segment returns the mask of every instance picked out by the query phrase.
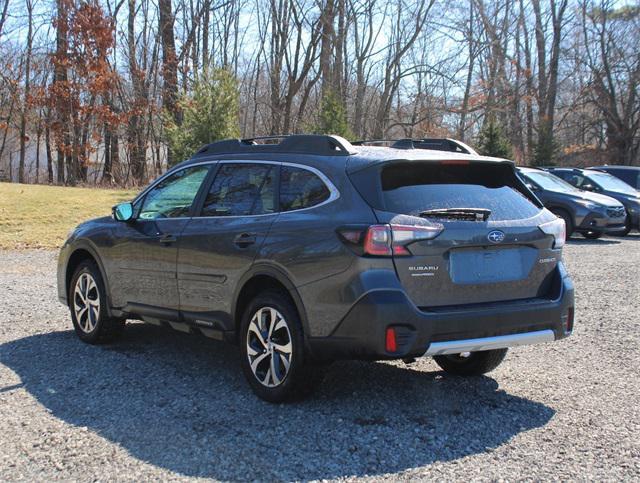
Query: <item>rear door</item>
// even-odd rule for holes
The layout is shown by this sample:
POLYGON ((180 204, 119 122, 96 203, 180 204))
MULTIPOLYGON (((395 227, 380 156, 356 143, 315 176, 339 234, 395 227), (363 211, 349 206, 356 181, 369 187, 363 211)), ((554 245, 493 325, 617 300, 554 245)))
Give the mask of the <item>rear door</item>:
POLYGON ((558 252, 552 249, 552 241, 538 227, 543 217, 540 204, 523 186, 510 165, 505 163, 441 162, 396 162, 379 169, 379 197, 374 208, 380 222, 407 225, 425 220, 445 227, 435 239, 415 242, 408 246, 410 256, 393 256, 398 276, 405 290, 416 305, 423 308, 525 299, 545 295, 550 289, 551 275, 558 261, 558 252))
POLYGON ((279 167, 278 163, 236 162, 220 162, 217 171, 203 198, 202 207, 198 214, 191 219, 183 231, 179 242, 177 275, 181 311, 186 318, 202 326, 225 330, 229 330, 231 304, 238 281, 250 268, 277 214, 276 205, 276 185, 279 167))

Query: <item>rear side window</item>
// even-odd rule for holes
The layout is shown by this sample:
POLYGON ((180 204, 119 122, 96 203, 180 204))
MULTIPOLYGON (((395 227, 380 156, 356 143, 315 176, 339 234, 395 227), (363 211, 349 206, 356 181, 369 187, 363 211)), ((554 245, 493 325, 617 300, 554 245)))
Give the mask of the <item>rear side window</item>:
POLYGON ((330 196, 330 191, 320 177, 308 170, 287 166, 282 166, 280 178, 280 211, 288 211, 312 207, 326 201, 330 196))
POLYGON ((519 182, 511 167, 480 164, 445 165, 437 163, 413 163, 395 163, 383 169, 381 175, 382 199, 386 211, 417 216, 424 211, 457 208, 466 208, 490 210, 489 221, 524 219, 534 216, 541 210, 519 190, 519 182))
POLYGON ((255 215, 274 213, 274 176, 276 167, 269 164, 228 163, 220 164, 220 168, 209 190, 202 209, 201 216, 232 216, 255 215))

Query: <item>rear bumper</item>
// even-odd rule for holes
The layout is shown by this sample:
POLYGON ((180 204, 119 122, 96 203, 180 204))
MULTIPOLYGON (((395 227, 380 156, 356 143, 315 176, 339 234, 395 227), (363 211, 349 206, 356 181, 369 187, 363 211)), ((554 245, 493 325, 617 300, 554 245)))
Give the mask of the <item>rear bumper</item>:
POLYGON ((557 340, 567 337, 573 329, 574 287, 563 266, 559 264, 551 298, 542 298, 487 304, 480 304, 419 310, 401 290, 374 290, 366 293, 355 304, 329 337, 310 338, 308 342, 312 357, 319 360, 346 359, 403 359, 437 354, 444 350, 462 352, 477 350, 484 350, 557 340), (385 347, 385 334, 388 327, 396 328, 396 351, 388 353, 385 347))

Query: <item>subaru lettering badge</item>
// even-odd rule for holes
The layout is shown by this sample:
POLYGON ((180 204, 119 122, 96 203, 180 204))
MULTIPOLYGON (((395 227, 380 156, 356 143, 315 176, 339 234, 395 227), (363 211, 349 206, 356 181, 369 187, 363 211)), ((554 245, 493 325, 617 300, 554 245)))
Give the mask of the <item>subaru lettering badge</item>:
POLYGON ((505 238, 505 233, 499 230, 495 230, 490 232, 487 236, 488 240, 493 243, 501 243, 505 238))

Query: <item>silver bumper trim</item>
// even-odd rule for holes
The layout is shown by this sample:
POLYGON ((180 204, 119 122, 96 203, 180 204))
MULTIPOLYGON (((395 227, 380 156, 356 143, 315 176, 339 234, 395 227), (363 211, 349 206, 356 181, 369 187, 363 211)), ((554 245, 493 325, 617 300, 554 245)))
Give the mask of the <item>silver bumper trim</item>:
POLYGON ((465 352, 471 352, 497 349, 555 341, 554 333, 551 329, 543 330, 525 333, 483 338, 467 339, 451 341, 431 343, 424 356, 442 355, 449 354, 457 354, 465 352))

